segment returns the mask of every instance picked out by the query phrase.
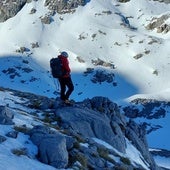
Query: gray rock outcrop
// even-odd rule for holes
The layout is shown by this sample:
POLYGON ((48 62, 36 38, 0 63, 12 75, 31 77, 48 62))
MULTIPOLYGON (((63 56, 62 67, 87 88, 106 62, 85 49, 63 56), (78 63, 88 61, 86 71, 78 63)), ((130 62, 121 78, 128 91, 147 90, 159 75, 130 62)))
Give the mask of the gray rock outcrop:
POLYGON ((14 117, 13 111, 8 108, 9 107, 4 106, 0 106, 0 124, 7 125, 13 125, 14 123, 12 120, 14 117))
POLYGON ((72 10, 78 7, 78 6, 82 6, 86 4, 89 0, 68 0, 70 1, 63 0, 57 1, 59 0, 46 0, 45 2, 45 6, 48 6, 49 9, 58 13, 62 13, 71 12, 71 10, 72 10))
POLYGON ((170 2, 170 0, 154 0, 152 1, 157 1, 161 3, 164 3, 169 4, 170 2))
POLYGON ((146 26, 147 31, 148 30, 152 30, 157 29, 157 33, 168 33, 170 30, 170 24, 169 26, 168 22, 165 22, 170 18, 170 14, 166 14, 164 15, 160 16, 162 17, 154 18, 156 17, 152 18, 151 22, 146 26))
POLYGON ((128 106, 124 108, 125 115, 130 118, 134 118, 143 117, 147 119, 155 119, 164 118, 166 116, 167 112, 165 108, 168 107, 170 107, 170 102, 160 101, 149 99, 136 99, 132 101, 132 105, 128 106), (142 106, 142 109, 140 110, 139 111, 138 106, 142 106), (154 109, 157 108, 156 110, 154 109))
POLYGON ((0 22, 3 22, 12 17, 16 15, 21 9, 25 4, 28 1, 26 0, 10 0, 6 1, 0 1, 0 22))
MULTIPOLYGON (((41 162, 48 164, 57 168, 64 168, 69 165, 72 167, 80 167, 86 169, 90 168, 94 169, 98 169, 118 167, 122 167, 131 168, 133 167, 131 163, 128 165, 117 163, 113 160, 107 156, 108 153, 117 155, 114 150, 110 150, 101 145, 97 144, 94 139, 99 139, 106 142, 118 151, 123 154, 125 154, 127 145, 126 140, 127 139, 139 150, 142 156, 147 162, 149 168, 155 170, 159 169, 156 165, 149 151, 145 135, 146 135, 145 128, 136 124, 135 122, 131 121, 127 121, 123 115, 120 112, 118 105, 112 102, 108 98, 100 97, 93 97, 95 98, 83 100, 83 102, 77 103, 73 106, 63 106, 59 100, 60 99, 55 100, 52 108, 56 117, 57 121, 57 126, 64 135, 57 131, 53 131, 48 128, 44 126, 35 126, 30 132, 30 137, 33 142, 38 148, 38 157, 41 162), (90 146, 86 147, 79 143, 86 143, 90 146), (81 166, 76 164, 77 160, 80 162, 81 166), (109 164, 107 162, 108 160, 113 163, 109 164)), ((41 109, 40 105, 37 109, 41 109)), ((43 97, 41 102, 44 102, 43 97)))
POLYGON ((118 0, 119 2, 124 3, 131 1, 129 0, 118 0))
MULTIPOLYGON (((65 169, 69 168, 74 169, 82 169, 86 170, 91 169, 134 169, 145 169, 145 166, 152 170, 160 170, 161 168, 157 167, 148 149, 148 145, 146 139, 146 133, 145 126, 136 124, 134 121, 126 119, 119 108, 117 104, 104 97, 95 97, 91 99, 87 99, 81 102, 74 103, 73 106, 65 106, 58 98, 54 100, 49 98, 28 93, 11 90, 12 94, 18 97, 21 97, 28 100, 22 100, 22 103, 19 103, 20 107, 16 107, 15 111, 20 108, 23 107, 22 109, 31 110, 40 113, 34 115, 40 125, 33 126, 33 129, 28 128, 25 130, 15 127, 15 131, 9 131, 6 135, 6 137, 0 135, 0 142, 3 142, 11 137, 17 139, 17 133, 24 133, 30 136, 31 141, 37 146, 38 150, 36 157, 42 162, 58 169, 65 169), (129 157, 128 156, 127 146, 132 145, 139 151, 141 163, 129 157)), ((2 113, 8 110, 12 112, 8 107, 1 106, 2 113)), ((13 114, 10 114, 9 118, 13 119, 13 114)), ((29 116, 29 112, 28 113, 24 116, 29 116)), ((133 102, 140 102, 138 100, 133 102)), ((32 116, 31 111, 30 116, 32 116)))
POLYGON ((146 135, 145 128, 143 128, 132 121, 127 122, 124 116, 120 114, 120 111, 117 105, 106 98, 102 97, 94 97, 94 98, 86 100, 73 107, 59 107, 55 109, 55 115, 59 118, 60 122, 59 121, 59 126, 70 134, 74 136, 80 135, 81 137, 86 139, 97 138, 102 140, 108 143, 122 153, 125 153, 126 148, 126 144, 125 137, 132 142, 141 153, 144 158, 150 166, 151 169, 158 169, 154 162, 154 161, 149 152, 147 142, 145 136, 146 135))
POLYGON ((75 134, 76 133, 86 138, 98 138, 105 141, 110 144, 121 152, 125 153, 126 143, 125 145, 125 140, 119 126, 116 122, 112 123, 106 115, 99 114, 99 113, 88 109, 74 108, 72 109, 73 113, 70 113, 70 108, 66 108, 62 109, 57 109, 56 111, 56 115, 60 117, 62 121, 61 126, 75 134))
POLYGON ((57 168, 64 168, 67 166, 68 162, 68 154, 66 144, 66 138, 62 135, 56 132, 57 133, 52 133, 48 127, 42 126, 35 126, 30 132, 30 136, 33 143, 37 145, 39 151, 39 155, 38 156, 40 161, 46 164, 48 164, 57 168))
POLYGON ((138 125, 133 121, 131 119, 127 125, 126 132, 125 136, 132 141, 132 142, 141 153, 141 154, 145 156, 145 158, 150 165, 151 169, 155 169, 154 170, 158 169, 158 168, 155 164, 153 159, 148 151, 148 147, 146 137, 146 133, 145 129, 141 126, 138 125))
MULTIPOLYGON (((70 1, 63 0, 57 1, 59 0, 45 0, 44 5, 45 6, 47 6, 49 10, 50 10, 54 13, 67 13, 71 12, 77 8, 78 6, 82 6, 87 5, 85 4, 91 0, 68 0, 70 1)), ((10 0, 6 1, 0 1, 0 22, 3 22, 10 18, 15 16, 22 8, 26 3, 30 3, 32 0, 10 0)), ((51 18, 47 16, 46 16, 41 20, 47 24, 51 23, 51 18)), ((30 14, 32 14, 36 12, 36 9, 35 9, 31 11, 30 14)), ((34 1, 38 1, 36 0, 34 0, 34 1)))

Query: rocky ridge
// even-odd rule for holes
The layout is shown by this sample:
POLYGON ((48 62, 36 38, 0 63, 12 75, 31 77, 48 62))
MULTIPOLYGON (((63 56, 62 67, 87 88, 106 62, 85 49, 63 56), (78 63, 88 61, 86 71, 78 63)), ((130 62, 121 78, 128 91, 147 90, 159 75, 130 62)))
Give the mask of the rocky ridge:
MULTIPOLYGON (((95 97, 91 99, 87 99, 82 102, 76 103, 72 106, 64 106, 59 99, 49 99, 49 98, 28 93, 18 92, 20 91, 9 90, 1 88, 1 92, 8 92, 22 101, 23 102, 16 101, 13 99, 15 105, 11 107, 10 104, 0 106, 0 124, 11 126, 15 129, 9 132, 6 136, 0 135, 1 143, 9 139, 9 135, 17 140, 17 133, 23 133, 30 136, 30 140, 37 146, 38 152, 36 156, 39 161, 57 168, 99 169, 122 169, 120 168, 129 169, 144 169, 147 167, 154 170, 161 169, 155 163, 148 149, 148 145, 147 145, 145 128, 137 124, 131 120, 128 121, 120 112, 118 105, 107 98, 101 97, 95 97), (128 157, 127 158, 126 150, 128 143, 132 143, 135 148, 140 152, 143 163, 145 167, 128 157), (19 126, 15 123, 14 119, 16 114, 21 113, 29 117, 34 117, 34 121, 39 122, 36 126, 35 122, 30 127, 24 124, 19 126), (107 147, 98 141, 106 142, 111 147, 107 147)), ((29 153, 26 148, 24 154, 29 153)))
MULTIPOLYGON (((81 5, 81 6, 85 5, 88 1, 89 0, 73 0, 69 1, 61 0, 62 1, 54 0, 47 0, 44 2, 44 6, 48 8, 54 15, 56 12, 61 14, 62 13, 66 13, 71 12, 76 8, 81 5)), ((9 0, 7 1, 1 1, 0 4, 0 22, 3 22, 10 18, 15 16, 22 8, 26 3, 29 3, 33 1, 39 1, 37 0, 9 0)), ((36 11, 36 9, 32 9, 30 13, 30 14, 34 14, 36 11)))
POLYGON ((124 108, 125 114, 127 117, 132 118, 143 117, 149 119, 158 119, 166 116, 167 112, 168 114, 167 108, 169 108, 170 106, 170 102, 156 100, 154 99, 144 99, 138 98, 136 99, 131 101, 131 105, 124 108), (142 109, 138 110, 139 106, 142 106, 142 109), (155 109, 156 107, 156 111, 155 109))
MULTIPOLYGON (((158 123, 150 123, 149 119, 150 120, 157 120, 167 118, 165 117, 169 114, 170 102, 168 101, 161 101, 154 99, 137 98, 133 100, 132 100, 129 105, 123 108, 122 108, 126 117, 127 117, 134 120, 137 119, 142 119, 144 120, 140 121, 140 125, 145 129, 147 134, 149 134, 162 128, 164 128, 158 123)), ((156 150, 151 150, 152 155, 157 156, 162 156, 168 158, 170 158, 170 151, 166 149, 157 148, 156 150)))
MULTIPOLYGON (((57 1, 59 0, 45 0, 44 5, 45 8, 46 6, 49 10, 49 14, 41 19, 42 22, 46 24, 50 24, 52 19, 51 20, 51 16, 57 13, 62 14, 66 13, 70 13, 74 12, 77 7, 86 5, 91 0, 71 0, 67 1, 63 0, 57 1)), ((0 4, 0 22, 3 22, 10 18, 15 16, 23 7, 26 3, 29 3, 33 1, 39 1, 37 0, 9 0, 7 1, 1 1, 0 4)), ((159 33, 163 32, 165 33, 169 32, 169 24, 164 23, 164 16, 161 16, 163 17, 157 19, 157 21, 152 22, 146 26, 147 29, 151 29, 151 30, 155 28, 155 22, 159 23, 158 24, 157 32, 159 33)), ((152 1, 157 1, 163 3, 169 4, 170 2, 170 0, 154 0, 152 1)), ((130 1, 131 0, 118 0, 119 3, 126 3, 130 1)), ((30 14, 34 14, 36 11, 36 9, 34 7, 30 12, 30 14)))

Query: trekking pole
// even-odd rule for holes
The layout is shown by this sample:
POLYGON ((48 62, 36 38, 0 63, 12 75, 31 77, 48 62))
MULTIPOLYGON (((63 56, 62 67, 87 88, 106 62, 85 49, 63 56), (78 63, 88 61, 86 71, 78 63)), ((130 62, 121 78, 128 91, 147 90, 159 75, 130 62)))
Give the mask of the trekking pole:
POLYGON ((56 94, 60 94, 60 90, 59 85, 58 79, 56 84, 56 82, 54 76, 53 79, 56 89, 56 94))

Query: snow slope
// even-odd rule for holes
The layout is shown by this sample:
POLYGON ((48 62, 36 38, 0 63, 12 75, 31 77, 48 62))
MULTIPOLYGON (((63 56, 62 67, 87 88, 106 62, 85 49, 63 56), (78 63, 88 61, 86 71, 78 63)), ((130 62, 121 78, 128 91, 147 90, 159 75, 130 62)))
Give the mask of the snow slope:
MULTIPOLYGON (((58 55, 60 51, 64 50, 69 52, 70 58, 70 65, 72 69, 73 79, 76 85, 75 91, 72 97, 76 100, 80 100, 87 97, 91 97, 97 95, 104 95, 116 101, 119 101, 136 94, 154 94, 159 92, 163 95, 165 90, 169 92, 169 87, 170 83, 168 79, 169 67, 169 34, 159 34, 154 31, 147 31, 144 27, 151 18, 164 14, 169 12, 169 5, 162 3, 143 0, 139 2, 132 1, 118 5, 118 3, 109 0, 103 1, 102 0, 96 1, 92 0, 84 7, 79 7, 74 14, 54 15, 52 24, 42 24, 40 18, 46 15, 49 11, 43 6, 43 2, 39 1, 26 4, 20 12, 14 17, 0 24, 0 49, 1 63, 6 62, 4 58, 11 57, 18 61, 18 56, 30 59, 30 67, 35 67, 35 71, 32 76, 41 80, 29 84, 20 83, 25 77, 16 78, 12 84, 11 79, 1 76, 4 81, 1 85, 28 91, 51 96, 55 88, 53 80, 49 76, 49 74, 45 74, 49 69, 49 59, 58 55), (99 58, 105 61, 114 63, 115 67, 116 81, 119 85, 115 88, 106 82, 101 85, 95 85, 88 81, 90 78, 86 78, 81 74, 88 67, 94 67, 90 61, 99 58), (129 22, 131 26, 137 28, 137 30, 130 29, 122 25, 122 16, 129 17, 129 22), (21 54, 16 53, 16 50, 24 46, 30 50, 21 54), (38 42, 40 48, 32 48, 30 44, 38 42), (137 60, 133 57, 140 53, 144 54, 142 58, 137 60), (85 63, 80 63, 76 60, 77 56, 81 56, 85 63), (158 43, 148 44, 152 39, 158 40, 158 43), (32 7, 38 11, 34 14, 30 14, 32 7), (154 69, 158 71, 158 76, 153 74, 154 69), (107 14, 107 11, 112 11, 111 15, 107 14), (150 51, 149 54, 145 54, 146 51, 150 51), (80 36, 85 38, 80 40, 80 36), (47 94, 46 90, 50 90, 47 94), (78 95, 81 91, 82 95, 78 95), (107 87, 108 91, 104 90, 107 87), (103 94, 103 89, 106 93, 103 94), (94 33, 96 36, 93 38, 94 33), (144 43, 139 43, 141 41, 144 43), (39 67, 35 63, 39 65, 39 67)), ((6 64, 1 65, 1 69, 10 67, 15 62, 10 62, 10 65, 6 64)))
MULTIPOLYGON (((95 96, 105 96, 118 103, 123 104, 135 98, 153 98, 166 101, 170 101, 170 81, 169 77, 170 65, 170 33, 157 33, 156 30, 149 31, 144 28, 150 22, 153 17, 159 17, 164 14, 169 14, 170 8, 170 4, 166 4, 155 1, 142 0, 138 1, 132 0, 126 3, 120 3, 110 0, 92 0, 83 7, 78 7, 74 13, 61 15, 57 14, 52 17, 53 21, 48 25, 41 22, 40 18, 49 14, 49 10, 44 6, 44 2, 39 0, 26 4, 16 16, 0 24, 0 78, 1 86, 44 95, 51 97, 56 97, 55 89, 58 89, 58 83, 50 76, 49 59, 58 55, 60 51, 67 51, 69 54, 70 67, 72 68, 72 78, 75 86, 75 90, 71 97, 75 100, 78 101, 95 96), (95 84, 90 81, 94 73, 84 76, 84 71, 90 67, 97 69, 102 69, 115 74, 116 87, 106 82, 100 84, 98 83, 95 84), (111 62, 115 65, 115 69, 111 70, 107 68, 99 66, 97 67, 92 64, 92 60, 95 60, 99 58, 107 62, 111 62), (25 47, 28 49, 22 53, 15 52, 21 47, 25 47), (32 48, 32 43, 39 43, 39 48, 32 48), (29 14, 32 8, 36 9, 36 14, 29 14), (76 57, 80 57, 86 62, 80 63, 76 57), (137 54, 142 54, 142 58, 134 59, 137 54), (13 67, 14 70, 8 69, 13 67)), ((162 125, 167 130, 158 131, 153 138, 152 135, 148 137, 150 147, 162 147, 166 142, 166 148, 170 148, 169 142, 163 141, 154 142, 158 136, 168 136, 168 129, 169 115, 164 119, 160 120, 162 125)), ((167 22, 170 23, 170 18, 167 22)))

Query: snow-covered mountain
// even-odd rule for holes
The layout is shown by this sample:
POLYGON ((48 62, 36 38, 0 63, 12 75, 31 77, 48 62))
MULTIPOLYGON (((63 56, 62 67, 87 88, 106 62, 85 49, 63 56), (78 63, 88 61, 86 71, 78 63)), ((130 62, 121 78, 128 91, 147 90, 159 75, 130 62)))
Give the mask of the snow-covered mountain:
MULTIPOLYGON (((169 48, 170 42, 170 1, 164 1, 163 2, 148 0, 141 0, 137 2, 135 0, 131 0, 123 4, 117 0, 94 0, 84 1, 83 5, 77 4, 70 9, 64 9, 57 13, 50 8, 58 1, 49 1, 33 0, 26 3, 26 1, 17 1, 17 3, 22 3, 16 15, 0 23, 0 86, 33 93, 49 97, 57 97, 55 91, 58 91, 58 82, 51 77, 49 65, 49 60, 53 57, 57 56, 61 51, 67 51, 69 54, 69 60, 72 71, 72 77, 75 87, 75 89, 71 97, 76 101, 80 101, 86 98, 91 98, 95 96, 105 96, 123 107, 129 105, 129 102, 139 98, 146 99, 155 99, 158 101, 169 102, 170 98, 170 82, 169 78, 170 64, 170 52, 169 48)), ((137 119, 138 122, 142 122, 153 123, 162 127, 155 132, 148 134, 148 139, 149 147, 160 148, 170 150, 168 124, 169 120, 169 109, 166 104, 166 115, 158 119, 149 119, 145 118, 137 119)), ((6 10, 4 1, 0 10, 0 17, 4 15, 3 6, 6 10)), ((170 158, 168 158, 166 167, 170 167, 170 158)), ((2 105, 7 104, 2 100, 2 105)), ((137 107, 141 109, 141 104, 137 107)), ((155 108, 153 112, 159 108, 155 108)))
MULTIPOLYGON (((51 15, 50 10, 44 6, 44 1, 33 1, 24 5, 23 7, 15 16, 0 24, 0 47, 1 63, 6 63, 1 65, 1 77, 4 81, 1 81, 1 86, 6 86, 25 90, 49 96, 53 96, 53 92, 56 88, 53 81, 47 72, 49 69, 49 60, 58 55, 60 51, 67 51, 70 55, 69 59, 76 88, 72 98, 79 100, 97 95, 105 95, 116 101, 120 101, 134 95, 141 94, 145 94, 164 99, 168 99, 169 83, 168 79, 169 67, 169 33, 157 33, 156 28, 152 30, 146 30, 147 25, 164 15, 169 16, 169 4, 162 3, 144 0, 138 2, 132 1, 125 3, 120 3, 116 1, 102 1, 91 1, 84 6, 79 6, 73 13, 59 14, 51 15), (112 63, 116 68, 110 71, 115 74, 114 82, 118 85, 114 88, 112 83, 95 84, 88 80, 92 79, 92 74, 85 77, 84 74, 87 68, 102 69, 106 71, 111 70, 106 67, 94 66, 93 60, 99 59, 108 63, 112 63), (50 16, 51 24, 46 24, 42 23, 42 19, 46 16, 50 16), (79 58, 85 62, 80 63, 79 58), (15 69, 13 71, 7 70, 11 68, 15 69), (35 13, 30 13, 35 8, 35 13), (108 90, 105 90, 106 86, 108 90)), ((169 25, 169 18, 163 22, 169 25)))

